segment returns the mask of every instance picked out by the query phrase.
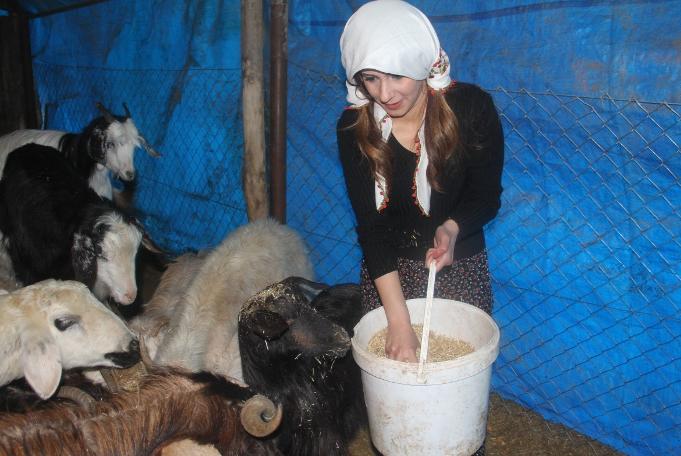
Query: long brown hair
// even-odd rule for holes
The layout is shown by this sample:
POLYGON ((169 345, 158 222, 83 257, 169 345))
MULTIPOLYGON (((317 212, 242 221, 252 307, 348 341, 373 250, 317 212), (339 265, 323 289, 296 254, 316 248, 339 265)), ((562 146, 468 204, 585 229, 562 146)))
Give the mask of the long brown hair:
MULTIPOLYGON (((460 147, 459 121, 445 99, 446 90, 433 91, 429 89, 427 95, 427 101, 425 119, 425 138, 429 161, 427 172, 427 177, 431 187, 437 191, 442 191, 443 185, 442 179, 444 169, 449 165, 458 163, 460 147)), ((358 145, 362 153, 369 161, 371 169, 375 177, 380 174, 385 177, 388 188, 390 187, 392 171, 389 146, 383 139, 379 128, 374 119, 374 104, 370 102, 358 108, 358 117, 356 122, 348 128, 354 128, 358 145)), ((357 88, 367 99, 371 100, 361 81, 357 88)))

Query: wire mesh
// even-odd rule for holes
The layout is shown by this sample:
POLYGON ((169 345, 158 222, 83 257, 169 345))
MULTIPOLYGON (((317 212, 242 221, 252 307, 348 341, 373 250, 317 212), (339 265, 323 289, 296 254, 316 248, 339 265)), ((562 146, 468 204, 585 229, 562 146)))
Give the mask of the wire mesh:
POLYGON ((678 316, 681 305, 681 228, 678 217, 681 191, 681 156, 678 145, 681 128, 678 105, 614 99, 607 96, 593 98, 500 89, 492 91, 504 122, 507 152, 503 181, 505 190, 502 212, 487 232, 495 281, 496 317, 502 324, 502 346, 493 384, 502 395, 510 396, 555 421, 561 422, 631 454, 677 454, 680 447, 681 361, 678 352, 681 329, 678 316))
POLYGON ((240 70, 122 70, 51 65, 35 62, 34 69, 44 127, 75 132, 81 131, 98 113, 94 103, 100 101, 116 114, 124 113, 122 103, 126 103, 139 130, 163 156, 156 160, 138 151, 135 157, 137 176, 134 192, 134 206, 156 244, 173 253, 203 249, 214 246, 232 229, 246 222, 247 218, 241 183, 241 172, 243 143, 241 125, 240 70))
MULTIPOLYGON (((491 89, 503 122, 506 144, 503 203, 499 215, 486 229, 496 301, 494 315, 502 330, 502 344, 493 379, 495 392, 543 415, 628 454, 680 454, 681 448, 681 226, 678 215, 681 204, 681 108, 671 103, 584 97, 499 88, 491 89)), ((122 71, 51 66, 35 62, 34 69, 47 127, 78 131, 95 115, 94 102, 100 100, 116 113, 122 101, 126 101, 140 130, 164 156, 156 160, 139 153, 136 159, 139 171, 135 203, 154 239, 174 253, 216 245, 228 231, 247 221, 241 183, 240 81, 238 71, 214 70, 168 71, 122 71)), ((337 156, 335 135, 336 121, 345 105, 342 79, 293 64, 289 68, 287 222, 306 239, 319 279, 329 283, 357 281, 361 253, 357 245, 353 218, 337 156)))
MULTIPOLYGON (((506 145, 503 204, 498 218, 486 228, 495 292, 496 309, 494 315, 502 330, 502 345, 493 380, 495 391, 541 413, 544 417, 566 425, 628 454, 677 454, 681 446, 681 370, 679 308, 681 304, 681 229, 678 215, 681 198, 681 154, 678 146, 681 130, 679 105, 615 99, 606 95, 598 98, 498 89, 491 90, 504 124, 506 145)), ((290 100, 289 117, 295 119, 290 126, 289 210, 312 204, 316 217, 289 215, 290 222, 306 233, 313 252, 328 252, 330 247, 340 250, 314 259, 323 279, 331 282, 356 278, 359 257, 352 214, 343 192, 344 184, 336 161, 335 122, 344 106, 342 80, 294 65, 289 68, 289 83, 296 96, 290 100), (309 181, 326 189, 309 192, 309 181), (299 164, 315 162, 312 172, 299 164)))

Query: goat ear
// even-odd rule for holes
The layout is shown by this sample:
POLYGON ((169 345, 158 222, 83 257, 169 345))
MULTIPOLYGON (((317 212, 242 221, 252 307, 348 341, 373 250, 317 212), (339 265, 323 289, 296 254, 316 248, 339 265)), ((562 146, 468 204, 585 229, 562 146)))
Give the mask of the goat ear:
POLYGON ((288 323, 279 315, 271 311, 259 309, 252 312, 241 319, 241 323, 253 333, 259 337, 266 340, 272 340, 280 337, 283 333, 287 331, 289 327, 288 323))
POLYGON ((141 243, 144 248, 153 253, 163 255, 167 255, 167 252, 157 245, 149 235, 139 221, 136 221, 142 232, 142 238, 141 243))
POLYGON ((97 260, 99 245, 90 237, 81 233, 74 234, 74 240, 71 251, 72 255, 72 264, 75 275, 75 279, 91 287, 94 283, 97 271, 97 260))
POLYGON ((141 146, 147 153, 149 155, 152 157, 157 158, 161 156, 162 154, 155 150, 142 135, 138 135, 138 138, 141 146))
POLYGON ((326 290, 329 286, 325 284, 311 281, 307 279, 300 277, 291 277, 287 279, 293 281, 298 290, 302 292, 308 303, 315 299, 322 291, 326 290))
POLYGON ((35 392, 43 399, 47 399, 53 395, 57 388, 61 379, 62 367, 60 351, 54 340, 51 336, 46 336, 35 331, 29 331, 22 338, 22 360, 24 377, 35 392))
POLYGON ((105 159, 105 155, 104 144, 106 140, 106 131, 102 130, 101 126, 95 126, 88 138, 86 145, 87 152, 88 156, 92 158, 96 163, 104 164, 105 159))
POLYGON ((297 350, 311 356, 325 355, 342 356, 350 349, 350 338, 347 332, 341 327, 333 323, 324 317, 315 312, 306 312, 299 316, 291 323, 290 328, 291 335, 297 350))

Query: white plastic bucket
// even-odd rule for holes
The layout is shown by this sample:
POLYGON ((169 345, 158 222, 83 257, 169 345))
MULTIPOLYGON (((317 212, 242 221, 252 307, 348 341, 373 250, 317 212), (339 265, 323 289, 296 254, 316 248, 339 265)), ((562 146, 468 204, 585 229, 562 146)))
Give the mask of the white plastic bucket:
MULTIPOLYGON (((483 444, 486 429, 491 368, 497 356, 500 336, 499 328, 490 316, 476 307, 462 302, 435 298, 432 303, 430 330, 441 335, 465 341, 474 346, 475 351, 450 361, 425 364, 425 384, 417 381, 418 363, 405 363, 372 354, 367 349, 370 339, 388 324, 382 307, 367 313, 355 327, 352 342, 353 356, 360 368, 368 414, 371 439, 376 448, 385 456, 408 455, 429 456, 427 455, 470 456, 483 444)), ((423 324, 425 299, 407 300, 412 324, 423 324)))

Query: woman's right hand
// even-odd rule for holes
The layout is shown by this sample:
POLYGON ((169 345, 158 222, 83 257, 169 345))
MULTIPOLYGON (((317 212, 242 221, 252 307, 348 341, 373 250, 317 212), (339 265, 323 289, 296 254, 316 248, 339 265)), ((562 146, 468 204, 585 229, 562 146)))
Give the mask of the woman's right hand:
POLYGON ((416 351, 419 346, 419 342, 411 325, 410 317, 402 290, 397 271, 392 271, 374 280, 382 302, 388 324, 385 348, 385 353, 388 358, 406 362, 417 362, 416 351))
POLYGON ((388 326, 385 348, 386 357, 399 361, 408 362, 417 362, 416 351, 420 345, 417 337, 411 325, 404 325, 394 324, 388 326))

